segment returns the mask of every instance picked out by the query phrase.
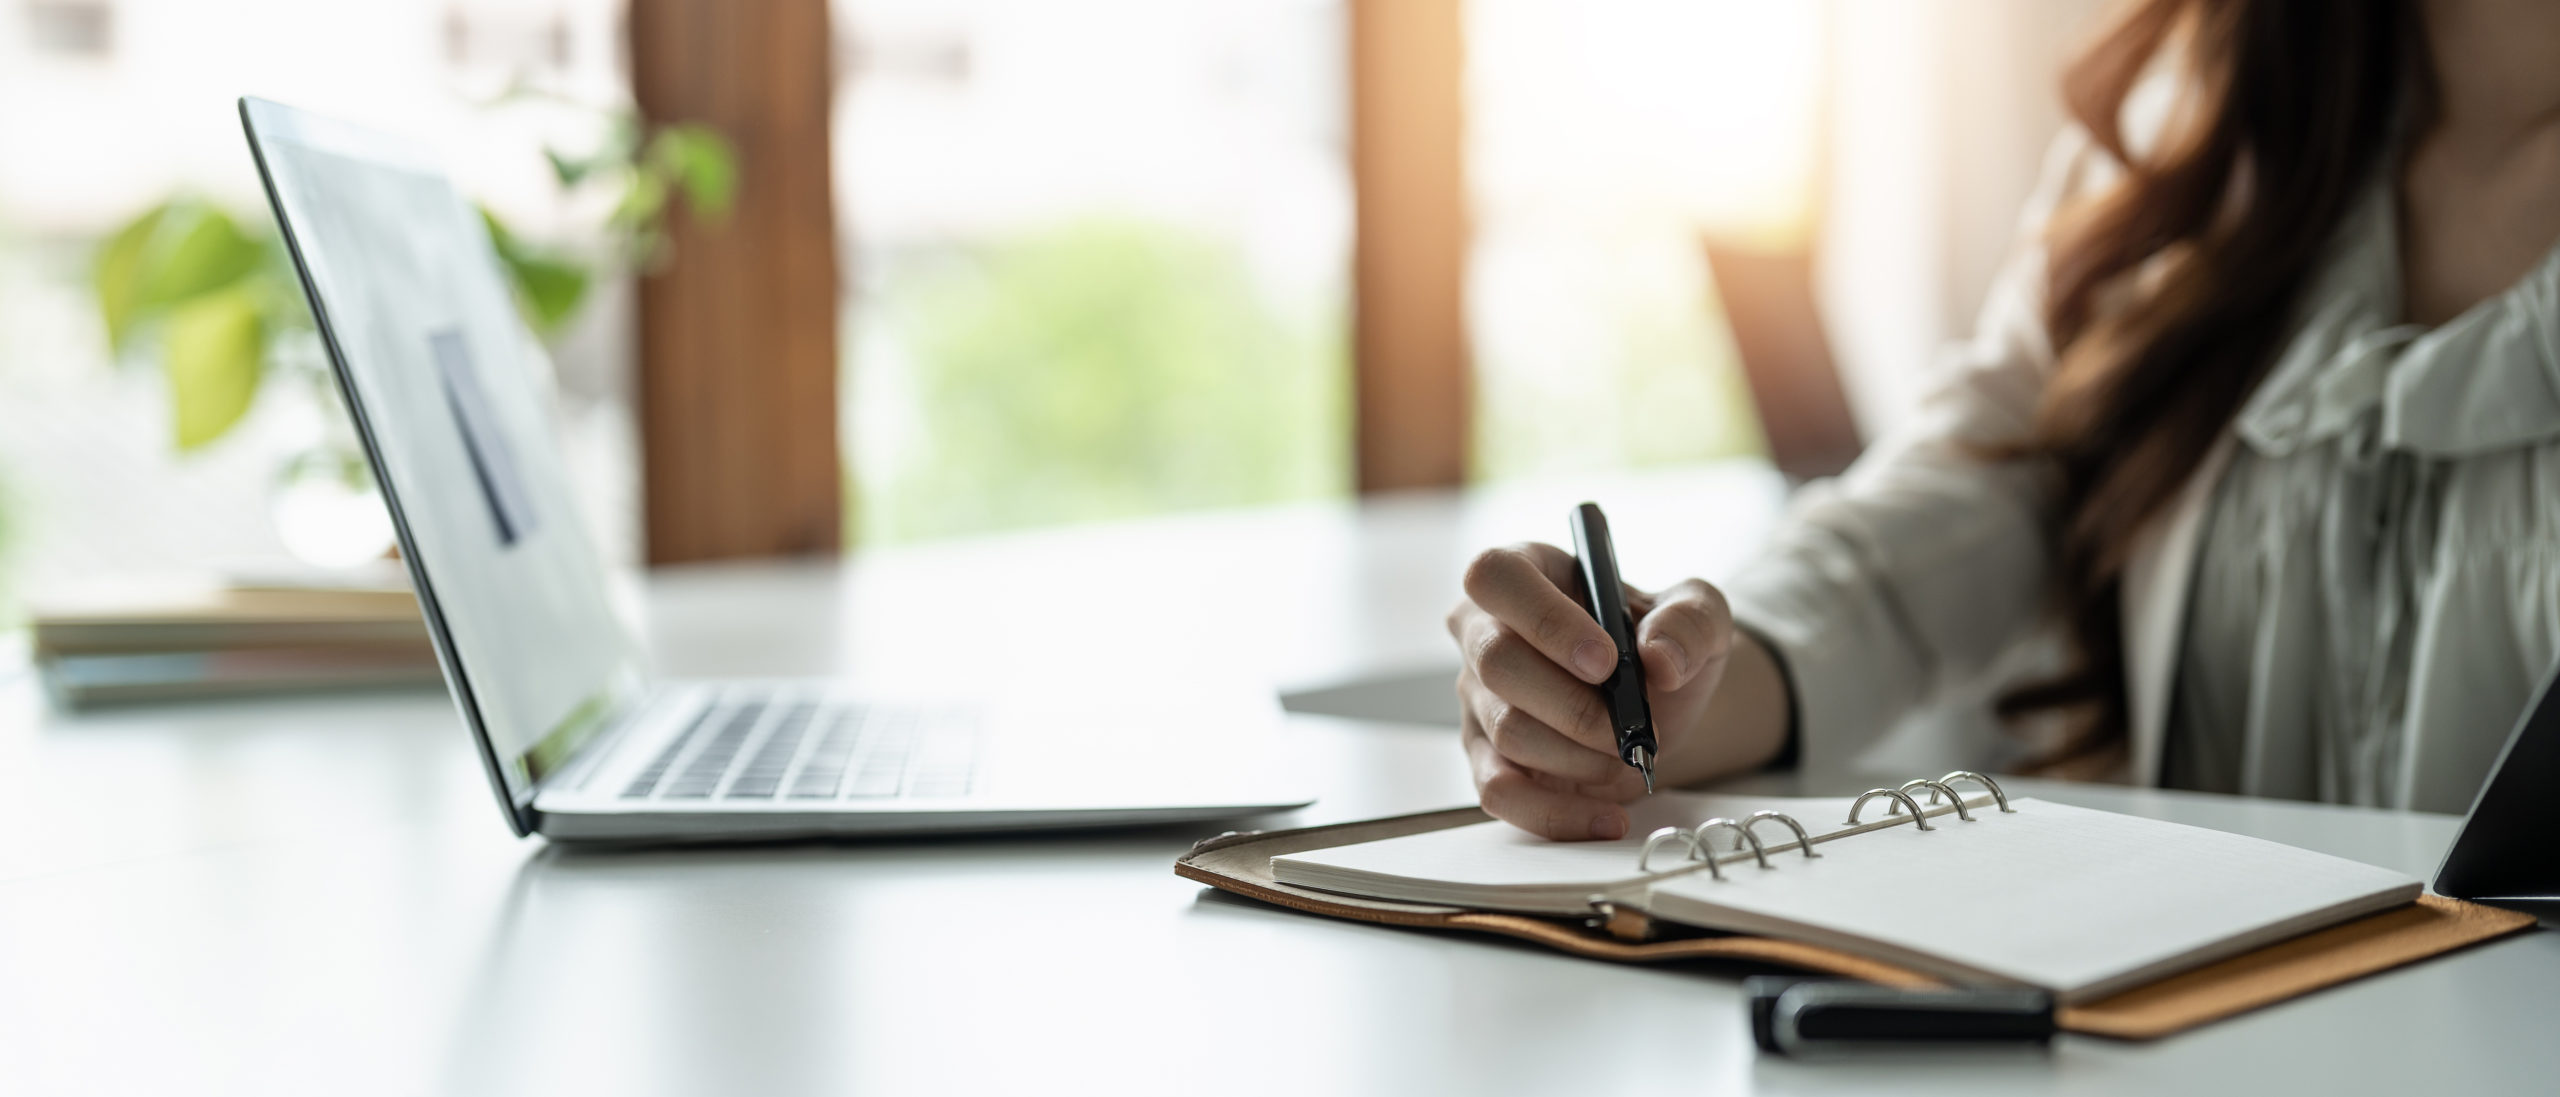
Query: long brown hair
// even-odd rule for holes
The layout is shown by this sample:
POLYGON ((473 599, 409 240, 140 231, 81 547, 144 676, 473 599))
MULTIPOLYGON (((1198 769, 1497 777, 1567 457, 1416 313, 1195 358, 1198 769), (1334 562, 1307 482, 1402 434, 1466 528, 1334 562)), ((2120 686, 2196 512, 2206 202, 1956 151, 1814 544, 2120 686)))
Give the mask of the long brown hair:
POLYGON ((2076 642, 2071 669, 2003 697, 2004 715, 2063 709, 2073 730, 2047 760, 2061 771, 2095 771, 2121 759, 2129 724, 2117 597, 2133 540, 2183 486, 2260 378, 2286 332, 2296 298, 2389 139, 2395 111, 2425 84, 2416 19, 2407 0, 2135 0, 2067 67, 2062 88, 2067 111, 2123 170, 2120 183, 2058 212, 2049 232, 2045 317, 2058 362, 2022 453, 2047 459, 2058 471, 2055 608, 2076 642), (2128 98, 2161 63, 2178 66, 2180 99, 2164 132, 2140 151, 2129 146, 2120 122, 2128 98))

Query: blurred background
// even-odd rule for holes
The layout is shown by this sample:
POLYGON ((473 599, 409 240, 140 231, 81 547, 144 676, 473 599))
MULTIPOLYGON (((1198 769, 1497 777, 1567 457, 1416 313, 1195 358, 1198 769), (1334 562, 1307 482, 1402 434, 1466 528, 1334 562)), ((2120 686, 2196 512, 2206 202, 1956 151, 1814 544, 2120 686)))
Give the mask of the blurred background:
POLYGON ((2052 82, 2097 0, 1013 0, 0 0, 0 510, 0 622, 52 592, 115 576, 342 564, 379 556, 388 535, 326 385, 233 112, 252 93, 397 131, 428 145, 489 216, 527 315, 551 351, 560 425, 606 547, 626 564, 834 552, 1110 519, 1687 463, 1771 459, 1796 477, 1832 471, 1905 409, 1940 344, 1966 331, 2059 117, 2052 82))

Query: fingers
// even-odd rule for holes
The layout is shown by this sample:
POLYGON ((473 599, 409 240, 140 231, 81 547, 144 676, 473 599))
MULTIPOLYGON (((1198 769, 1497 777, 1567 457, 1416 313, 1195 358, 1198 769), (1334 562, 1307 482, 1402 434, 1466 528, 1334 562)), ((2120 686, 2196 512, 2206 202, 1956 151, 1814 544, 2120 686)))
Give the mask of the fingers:
POLYGON ((1649 687, 1665 689, 1681 689, 1707 668, 1720 665, 1732 649, 1733 623, 1729 606, 1720 591, 1698 579, 1688 579, 1658 593, 1637 622, 1636 643, 1644 663, 1649 687))
POLYGON ((1490 815, 1552 840, 1613 840, 1626 835, 1630 820, 1619 804, 1575 790, 1541 781, 1499 754, 1469 719, 1464 742, 1483 806, 1490 815))
POLYGON ((1488 696, 1489 703, 1473 706, 1499 744, 1502 710, 1489 706, 1496 703, 1591 750, 1606 753, 1614 750, 1614 737, 1607 709, 1597 689, 1557 666, 1516 631, 1487 615, 1479 614, 1463 624, 1460 640, 1466 672, 1488 696))
MULTIPOLYGON (((1462 674, 1458 687, 1464 711, 1475 720, 1482 733, 1499 754, 1529 771, 1553 775, 1574 783, 1608 783, 1626 767, 1617 757, 1580 739, 1559 732, 1551 724, 1485 686, 1472 674, 1462 674)), ((1570 687, 1584 694, 1594 693, 1589 687, 1574 683, 1570 687)), ((1556 677, 1570 683, 1570 679, 1550 668, 1556 677)))
MULTIPOLYGON (((1642 776, 1619 760, 1606 704, 1592 688, 1616 670, 1617 649, 1581 603, 1576 561, 1558 547, 1531 543, 1490 550, 1472 560, 1462 580, 1467 597, 1448 616, 1447 627, 1462 649, 1462 740, 1483 805, 1489 813, 1532 832, 1557 840, 1622 838, 1631 824, 1622 805, 1644 795, 1642 776)), ((1658 592, 1624 591, 1657 722, 1690 727, 1718 686, 1737 643, 1730 609, 1720 591, 1694 578, 1658 592)))
POLYGON ((1468 599, 1530 642, 1546 658, 1593 685, 1605 680, 1614 668, 1617 653, 1608 635, 1573 596, 1578 587, 1572 557, 1554 546, 1532 543, 1488 550, 1471 561, 1462 580, 1468 599))

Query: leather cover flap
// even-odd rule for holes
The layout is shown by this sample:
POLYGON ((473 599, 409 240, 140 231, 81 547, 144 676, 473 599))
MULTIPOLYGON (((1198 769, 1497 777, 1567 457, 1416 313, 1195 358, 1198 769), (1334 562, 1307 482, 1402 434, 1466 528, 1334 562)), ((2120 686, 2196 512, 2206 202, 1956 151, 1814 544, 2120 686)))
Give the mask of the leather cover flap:
MULTIPOLYGON (((1230 833, 1202 841, 1175 863, 1177 874, 1215 888, 1308 913, 1408 927, 1492 933, 1531 941, 1579 956, 1624 962, 1715 960, 1776 965, 1900 986, 1936 986, 1931 976, 1837 950, 1782 939, 1715 933, 1658 940, 1643 939, 1643 918, 1626 916, 1586 925, 1579 921, 1361 898, 1295 887, 1274 880, 1269 863, 1273 856, 1461 826, 1488 820, 1478 808, 1461 808, 1374 820, 1281 831, 1230 833)), ((2535 922, 2529 915, 2428 894, 2414 904, 2379 913, 2198 968, 2103 1000, 2062 1009, 2059 1022, 2070 1031, 2124 1039, 2156 1038, 2528 928, 2535 922)))

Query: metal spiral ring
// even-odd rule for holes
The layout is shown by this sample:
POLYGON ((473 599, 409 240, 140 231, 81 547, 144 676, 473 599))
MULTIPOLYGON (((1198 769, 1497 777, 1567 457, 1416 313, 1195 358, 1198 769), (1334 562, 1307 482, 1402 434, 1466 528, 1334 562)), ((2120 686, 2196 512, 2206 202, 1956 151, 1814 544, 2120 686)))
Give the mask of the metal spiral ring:
POLYGON ((1742 822, 1729 818, 1720 817, 1707 820, 1696 825, 1691 832, 1701 847, 1707 848, 1711 861, 1713 852, 1705 837, 1709 831, 1720 828, 1734 830, 1749 847, 1761 868, 1766 869, 1771 867, 1761 842, 1742 822))
MULTIPOLYGON (((1938 778, 1938 784, 1950 786, 1958 780, 1968 780, 1980 785, 1990 792, 2000 813, 2015 813, 2015 809, 2010 806, 2001 787, 1991 779, 1973 771, 1957 770, 1948 773, 1938 778)), ((1949 795, 1953 795, 1951 787, 1949 795)))
MULTIPOLYGON (((1930 805, 1934 807, 1938 803, 1941 792, 1954 804, 1955 812, 1962 821, 1974 821, 1962 797, 1949 786, 1939 781, 1924 779, 1915 779, 1900 786, 1901 791, 1908 793, 1918 788, 1928 788, 1931 796, 1930 805)), ((1898 814, 1899 804, 1888 814, 1898 814)))
POLYGON ((1704 860, 1715 879, 1722 880, 1721 870, 1711 852, 1707 851, 1693 832, 1677 827, 1662 827, 1649 835, 1640 852, 1638 867, 1640 873, 1649 872, 1649 858, 1663 842, 1676 839, 1687 847, 1690 860, 1704 860))
POLYGON ((1850 810, 1847 821, 1848 825, 1857 825, 1859 813, 1870 799, 1881 796, 1888 797, 1911 810, 1917 829, 1922 830, 1935 829, 1929 822, 1916 801, 1907 793, 1891 788, 1874 788, 1860 795, 1850 810))
POLYGON ((1812 841, 1806 829, 1790 815, 1772 810, 1764 810, 1753 813, 1744 821, 1743 826, 1746 833, 1760 822, 1772 819, 1783 824, 1795 834, 1800 849, 1809 860, 1822 856, 1814 850, 1812 841))

